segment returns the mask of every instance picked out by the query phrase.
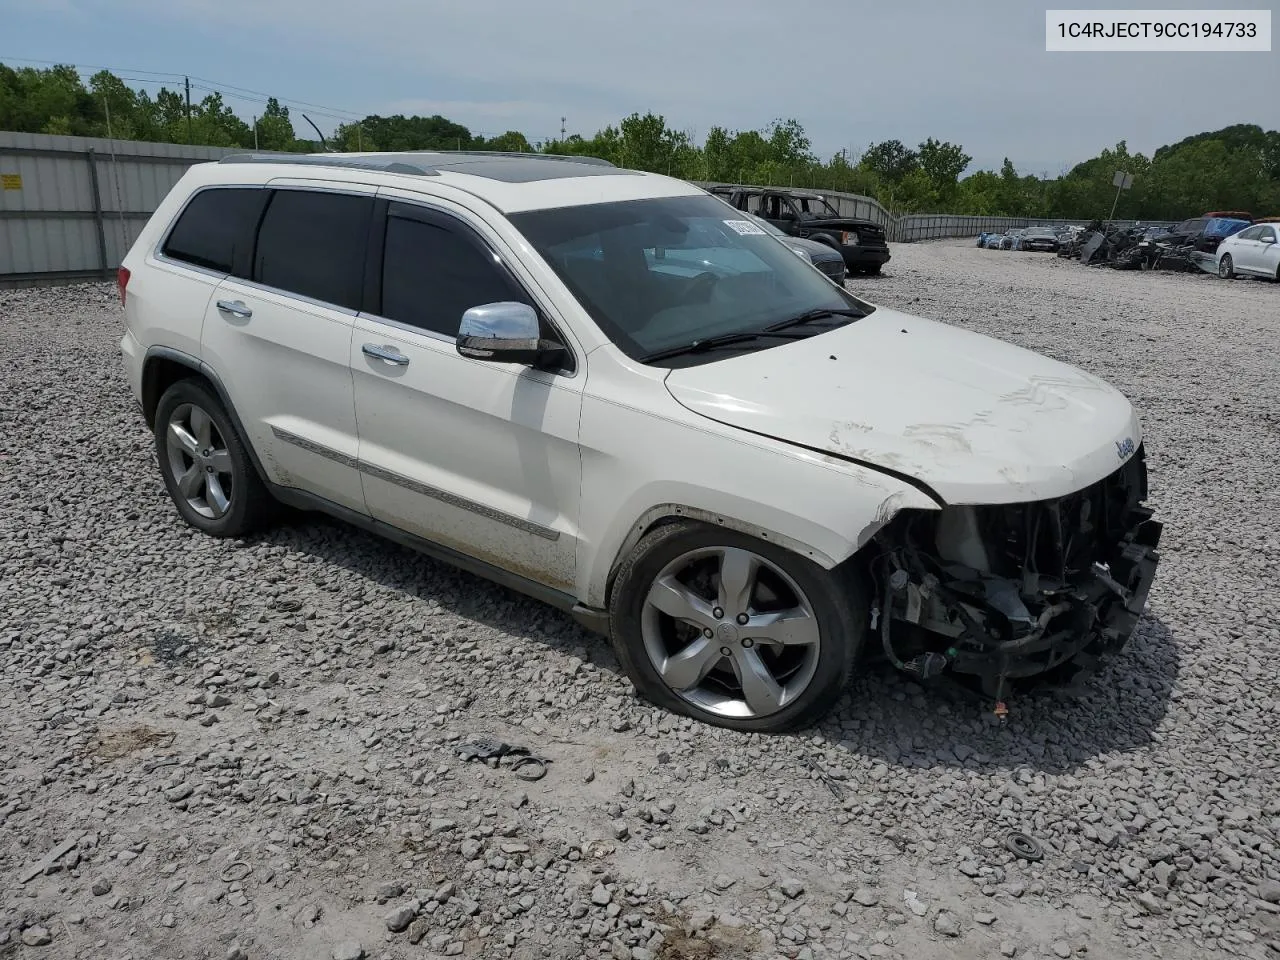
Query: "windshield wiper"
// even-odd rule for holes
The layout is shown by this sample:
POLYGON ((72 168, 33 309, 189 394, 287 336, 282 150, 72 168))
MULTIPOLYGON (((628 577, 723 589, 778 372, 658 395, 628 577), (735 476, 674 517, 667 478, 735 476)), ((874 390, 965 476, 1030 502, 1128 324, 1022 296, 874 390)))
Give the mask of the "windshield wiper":
POLYGON ((803 339, 808 335, 797 333, 786 333, 767 329, 760 331, 725 334, 696 340, 686 344, 654 352, 640 357, 640 362, 649 362, 689 354, 695 354, 722 347, 730 346, 762 339, 803 339))
POLYGON ((831 317, 848 317, 854 319, 860 319, 867 315, 861 311, 844 308, 818 308, 804 312, 786 320, 775 323, 765 328, 765 332, 775 332, 806 324, 831 317))

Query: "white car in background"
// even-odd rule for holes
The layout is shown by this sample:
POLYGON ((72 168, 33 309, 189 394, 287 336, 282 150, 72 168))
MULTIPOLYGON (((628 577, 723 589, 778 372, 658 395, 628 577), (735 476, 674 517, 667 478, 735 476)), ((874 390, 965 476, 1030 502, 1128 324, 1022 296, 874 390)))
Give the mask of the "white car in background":
POLYGON ((1149 509, 1141 424, 1126 397, 1093 375, 1010 344, 863 301, 825 278, 755 222, 687 182, 577 158, 452 153, 237 156, 190 167, 141 232, 118 275, 126 325, 121 345, 128 381, 153 438, 158 468, 181 519, 213 537, 243 537, 266 522, 276 502, 324 512, 544 600, 608 636, 638 691, 662 706, 741 731, 776 731, 814 724, 845 693, 868 645, 919 681, 949 673, 969 681, 998 705, 1027 681, 1075 681, 1124 644, 1136 626, 1156 569, 1160 525, 1149 509))
POLYGON ((1224 279, 1231 279, 1238 275, 1248 275, 1280 280, 1280 223, 1256 224, 1222 240, 1215 253, 1218 275, 1224 279))

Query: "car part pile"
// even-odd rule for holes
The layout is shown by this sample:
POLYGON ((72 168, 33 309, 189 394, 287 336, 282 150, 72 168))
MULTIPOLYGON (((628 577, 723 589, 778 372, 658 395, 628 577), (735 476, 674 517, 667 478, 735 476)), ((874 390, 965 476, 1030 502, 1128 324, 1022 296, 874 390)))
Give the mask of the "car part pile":
POLYGON ((1095 220, 1079 233, 1063 241, 1058 257, 1076 259, 1089 266, 1102 266, 1124 270, 1150 270, 1191 271, 1200 267, 1196 238, 1170 234, 1165 229, 1139 226, 1125 227, 1095 220))

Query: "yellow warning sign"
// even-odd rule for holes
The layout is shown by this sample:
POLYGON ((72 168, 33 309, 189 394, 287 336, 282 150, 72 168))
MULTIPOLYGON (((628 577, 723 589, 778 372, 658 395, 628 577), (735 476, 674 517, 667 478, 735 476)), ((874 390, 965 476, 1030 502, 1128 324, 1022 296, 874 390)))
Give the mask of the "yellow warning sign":
POLYGON ((22 190, 22 178, 20 174, 0 174, 0 189, 7 190, 22 190))

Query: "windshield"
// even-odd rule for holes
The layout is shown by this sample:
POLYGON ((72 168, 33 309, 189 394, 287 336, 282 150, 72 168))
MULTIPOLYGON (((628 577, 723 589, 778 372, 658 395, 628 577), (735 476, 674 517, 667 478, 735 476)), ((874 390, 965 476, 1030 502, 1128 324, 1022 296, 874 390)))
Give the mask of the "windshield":
POLYGON ((1209 235, 1226 236, 1240 231, 1249 226, 1249 221, 1231 218, 1215 218, 1209 220, 1205 225, 1204 232, 1209 235))
MULTIPOLYGON (((594 204, 513 214, 509 217, 616 345, 634 359, 712 337, 754 333, 807 312, 825 310, 870 312, 874 309, 835 285, 753 221, 711 196, 699 195, 594 204)), ((782 341, 765 337, 742 348, 765 349, 782 341)), ((823 332, 819 326, 805 332, 823 332)))
POLYGON ((792 198, 802 215, 814 216, 827 218, 832 217, 838 217, 839 213, 830 203, 819 197, 797 196, 792 198))

